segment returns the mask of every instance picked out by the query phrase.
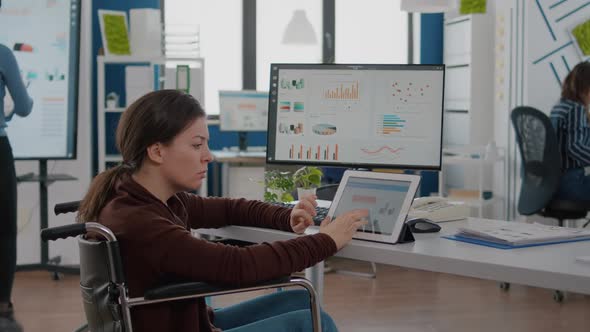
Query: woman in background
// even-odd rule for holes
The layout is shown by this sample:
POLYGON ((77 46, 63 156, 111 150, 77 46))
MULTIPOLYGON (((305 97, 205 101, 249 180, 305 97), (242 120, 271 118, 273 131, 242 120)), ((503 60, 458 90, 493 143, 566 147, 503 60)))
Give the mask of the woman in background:
POLYGON ((558 198, 571 200, 590 201, 590 112, 589 108, 590 100, 590 61, 577 64, 568 75, 563 83, 560 102, 554 106, 550 114, 552 124, 556 131, 562 162, 562 177, 557 194, 558 198))
POLYGON ((12 150, 5 130, 7 124, 15 114, 22 117, 26 116, 31 113, 33 102, 27 92, 20 74, 19 68, 13 53, 9 48, 0 43, 0 331, 22 331, 21 327, 14 319, 14 313, 11 301, 11 294, 16 266, 17 210, 16 174, 12 150), (13 107, 5 107, 4 102, 6 87, 13 101, 13 107))

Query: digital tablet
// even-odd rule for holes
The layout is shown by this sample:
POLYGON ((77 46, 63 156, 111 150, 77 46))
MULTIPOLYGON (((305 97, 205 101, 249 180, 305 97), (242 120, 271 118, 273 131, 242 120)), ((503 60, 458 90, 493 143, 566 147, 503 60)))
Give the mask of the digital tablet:
POLYGON ((404 223, 420 182, 420 177, 415 175, 360 171, 346 171, 344 174, 329 210, 328 214, 333 220, 343 213, 356 209, 369 209, 368 224, 358 230, 353 238, 357 239, 394 244, 398 242, 404 223))

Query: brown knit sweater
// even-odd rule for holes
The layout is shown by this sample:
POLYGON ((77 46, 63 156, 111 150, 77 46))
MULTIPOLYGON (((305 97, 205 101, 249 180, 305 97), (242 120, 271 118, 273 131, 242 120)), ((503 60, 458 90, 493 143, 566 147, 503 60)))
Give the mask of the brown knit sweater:
MULTIPOLYGON (((117 183, 115 196, 101 212, 98 221, 112 230, 120 243, 125 275, 131 297, 143 296, 146 290, 165 283, 185 281, 199 281, 225 285, 239 286, 286 275, 307 268, 332 255, 337 251, 335 243, 328 235, 320 234, 298 237, 292 240, 241 247, 218 244, 195 238, 191 234, 190 229, 205 228, 217 228, 229 225, 253 226, 291 231, 289 223, 290 210, 255 201, 249 201, 244 199, 204 198, 186 193, 176 194, 165 204, 129 177, 117 183)), ((157 331, 193 332, 202 331, 220 331, 214 327, 213 313, 206 305, 203 299, 168 302, 132 308, 131 312, 134 330, 138 332, 157 331)))

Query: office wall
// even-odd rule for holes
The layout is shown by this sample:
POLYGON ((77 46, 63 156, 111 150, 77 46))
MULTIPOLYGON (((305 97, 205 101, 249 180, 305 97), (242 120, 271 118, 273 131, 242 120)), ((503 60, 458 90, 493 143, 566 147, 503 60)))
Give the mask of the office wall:
POLYGON ((590 3, 586 0, 549 1, 531 0, 505 0, 492 2, 495 6, 495 47, 496 59, 495 82, 495 138, 498 145, 507 149, 508 154, 506 171, 508 175, 506 179, 509 220, 517 217, 516 206, 520 189, 520 160, 512 126, 509 121, 510 111, 518 105, 527 105, 535 107, 548 114, 552 106, 559 100, 561 82, 572 67, 583 59, 576 49, 569 30, 590 18, 590 3))

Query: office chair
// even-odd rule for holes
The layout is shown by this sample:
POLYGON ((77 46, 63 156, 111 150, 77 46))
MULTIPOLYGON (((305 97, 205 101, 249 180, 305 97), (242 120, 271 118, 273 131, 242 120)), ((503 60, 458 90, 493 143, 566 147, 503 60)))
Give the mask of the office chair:
POLYGON ((579 201, 556 199, 554 196, 558 188, 561 176, 561 157, 555 132, 548 116, 538 110, 531 107, 522 106, 514 109, 511 114, 511 118, 515 131, 523 166, 522 183, 518 205, 518 212, 523 215, 531 215, 536 214, 558 220, 559 226, 563 226, 565 220, 584 219, 590 210, 590 201, 579 201))
MULTIPOLYGON (((82 223, 44 229, 41 233, 41 238, 45 241, 71 237, 78 237, 80 253, 80 286, 82 294, 87 324, 75 331, 132 332, 131 311, 133 307, 154 303, 199 298, 260 290, 299 286, 307 290, 310 296, 310 306, 314 331, 321 331, 320 310, 317 295, 311 283, 304 278, 286 277, 267 281, 241 288, 218 286, 201 282, 191 282, 172 284, 159 287, 146 291, 143 297, 130 298, 123 271, 123 264, 119 250, 119 243, 111 230, 103 225, 93 222, 82 223), (105 241, 95 241, 84 239, 88 232, 100 235, 105 241)), ((79 202, 56 204, 55 209, 55 214, 78 211, 79 202)))
MULTIPOLYGON (((590 202, 556 199, 554 196, 558 188, 561 176, 561 157, 556 134, 548 116, 542 112, 532 107, 521 106, 514 109, 511 114, 511 119, 516 133, 516 137, 522 161, 522 182, 518 206, 518 212, 522 215, 532 215, 536 214, 546 217, 557 219, 559 226, 564 226, 564 220, 572 220, 585 218, 590 208, 590 202)), ((552 296, 556 302, 562 302, 565 294, 557 289, 552 296)), ((509 290, 510 284, 501 282, 500 287, 505 290, 509 290)))

